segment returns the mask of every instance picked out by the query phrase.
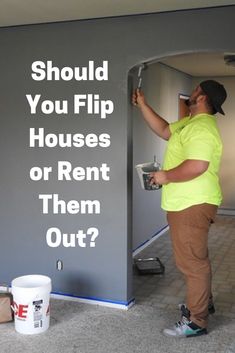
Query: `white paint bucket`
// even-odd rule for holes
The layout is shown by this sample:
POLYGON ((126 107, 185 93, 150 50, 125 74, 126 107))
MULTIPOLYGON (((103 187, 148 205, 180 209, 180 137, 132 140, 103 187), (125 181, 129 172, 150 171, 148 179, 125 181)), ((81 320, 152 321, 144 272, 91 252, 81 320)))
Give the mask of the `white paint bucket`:
POLYGON ((47 330, 49 326, 50 316, 50 310, 49 306, 50 294, 52 288, 51 285, 51 280, 49 277, 41 275, 27 275, 16 278, 12 282, 13 306, 14 315, 15 319, 15 328, 17 332, 24 334, 36 334, 41 333, 47 330))
POLYGON ((155 172, 160 170, 160 164, 156 162, 152 163, 145 163, 136 165, 135 167, 137 171, 141 185, 142 189, 147 190, 157 190, 161 188, 161 185, 157 184, 151 184, 150 181, 151 179, 150 174, 151 172, 155 172))

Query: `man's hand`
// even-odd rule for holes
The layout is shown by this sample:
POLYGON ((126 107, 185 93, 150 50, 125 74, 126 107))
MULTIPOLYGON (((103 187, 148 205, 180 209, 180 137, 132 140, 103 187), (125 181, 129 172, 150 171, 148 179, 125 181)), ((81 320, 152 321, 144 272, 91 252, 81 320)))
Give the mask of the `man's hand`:
POLYGON ((133 105, 141 107, 141 106, 146 105, 146 101, 143 93, 140 89, 136 89, 132 96, 132 103, 133 105))
POLYGON ((154 172, 150 173, 151 180, 150 182, 151 186, 152 184, 165 185, 169 183, 169 180, 167 179, 167 175, 166 171, 161 170, 161 171, 154 172))

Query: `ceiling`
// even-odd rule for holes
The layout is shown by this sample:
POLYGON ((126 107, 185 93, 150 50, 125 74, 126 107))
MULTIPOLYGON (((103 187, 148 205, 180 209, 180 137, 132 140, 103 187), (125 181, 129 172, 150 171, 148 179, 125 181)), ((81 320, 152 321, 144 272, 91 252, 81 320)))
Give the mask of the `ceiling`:
POLYGON ((149 0, 146 1, 140 0, 69 0, 0 0, 0 27, 12 26, 30 24, 54 22, 87 19, 138 14, 151 13, 170 11, 189 9, 222 6, 235 5, 235 0, 149 0))
POLYGON ((219 53, 197 53, 168 57, 160 62, 163 63, 178 70, 186 73, 192 76, 235 76, 235 66, 230 66, 226 65, 224 59, 224 55, 233 54, 231 53, 225 53, 221 52, 219 53))
MULTIPOLYGON (((137 14, 152 13, 200 8, 204 8, 235 5, 235 0, 148 0, 146 1, 140 0, 54 0, 0 0, 0 27, 5 27, 32 24, 46 23, 97 18, 113 17, 118 16, 125 16, 137 14)), ((235 76, 235 67, 229 67, 224 64, 224 53, 198 53, 192 54, 169 57, 166 60, 162 60, 163 63, 174 68, 194 76, 235 76)))

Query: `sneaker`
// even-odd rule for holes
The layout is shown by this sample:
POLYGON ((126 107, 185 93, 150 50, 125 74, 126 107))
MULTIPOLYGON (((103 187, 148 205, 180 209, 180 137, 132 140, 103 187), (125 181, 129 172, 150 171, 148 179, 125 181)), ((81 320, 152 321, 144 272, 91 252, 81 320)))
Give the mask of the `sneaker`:
POLYGON ((179 304, 179 310, 181 311, 182 317, 187 317, 185 318, 190 319, 190 311, 186 306, 185 304, 179 304))
MULTIPOLYGON (((190 311, 186 306, 185 304, 179 304, 179 309, 182 313, 182 316, 184 316, 189 319, 190 317, 190 311)), ((215 307, 212 301, 208 306, 208 310, 209 314, 214 314, 215 312, 215 307)))
POLYGON ((193 322, 188 320, 187 318, 183 316, 181 320, 182 321, 177 322, 172 329, 165 329, 164 328, 163 333, 168 336, 180 338, 187 337, 193 337, 200 336, 206 334, 207 334, 207 329, 205 328, 200 327, 193 322))
POLYGON ((208 306, 208 310, 209 314, 214 314, 215 312, 215 307, 213 302, 210 302, 208 306))

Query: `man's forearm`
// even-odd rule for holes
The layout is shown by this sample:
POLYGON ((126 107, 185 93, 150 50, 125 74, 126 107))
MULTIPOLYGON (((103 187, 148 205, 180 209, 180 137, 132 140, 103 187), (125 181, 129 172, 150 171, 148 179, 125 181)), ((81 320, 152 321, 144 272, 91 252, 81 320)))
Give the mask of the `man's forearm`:
POLYGON ((168 140, 170 136, 169 123, 156 113, 149 105, 145 104, 140 104, 140 109, 145 120, 151 129, 159 136, 166 140, 168 140))
POLYGON ((167 179, 171 182, 182 182, 191 180, 199 176, 204 173, 207 169, 209 165, 209 162, 205 161, 197 160, 187 160, 175 168, 174 168, 170 170, 166 171, 167 179))
POLYGON ((167 184, 172 182, 176 183, 179 182, 183 182, 191 180, 201 175, 208 169, 209 163, 208 161, 198 160, 186 160, 183 162, 178 166, 167 171, 163 170, 156 172, 151 173, 152 178, 153 182, 154 183, 162 185, 167 184))

